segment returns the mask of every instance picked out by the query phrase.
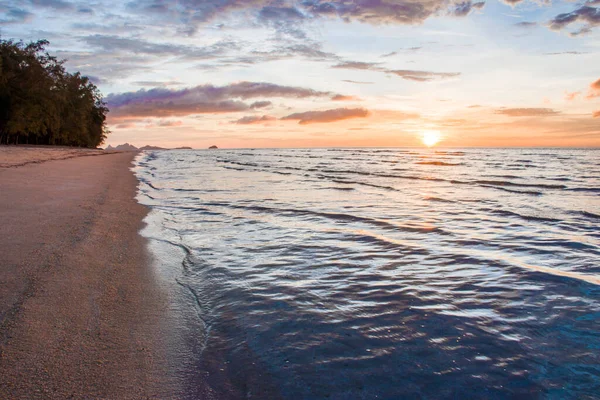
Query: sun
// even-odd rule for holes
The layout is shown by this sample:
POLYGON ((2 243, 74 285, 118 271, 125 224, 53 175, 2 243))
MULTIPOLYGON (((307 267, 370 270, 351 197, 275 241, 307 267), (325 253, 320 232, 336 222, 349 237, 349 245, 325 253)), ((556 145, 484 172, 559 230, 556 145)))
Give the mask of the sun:
POLYGON ((421 139, 424 145, 428 147, 431 147, 435 145, 440 141, 441 137, 440 133, 437 131, 423 131, 421 135, 421 139))

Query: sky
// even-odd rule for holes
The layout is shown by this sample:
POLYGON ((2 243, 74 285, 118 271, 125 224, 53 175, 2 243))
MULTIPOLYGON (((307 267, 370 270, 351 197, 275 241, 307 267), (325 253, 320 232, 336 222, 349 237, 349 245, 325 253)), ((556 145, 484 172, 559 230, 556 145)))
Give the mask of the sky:
POLYGON ((202 148, 217 144, 220 148, 289 147, 422 146, 424 137, 449 147, 600 147, 600 0, 575 1, 539 0, 329 0, 129 0, 121 1, 35 0, 0 0, 0 26, 2 38, 29 41, 49 39, 49 52, 65 60, 67 69, 89 76, 105 96, 110 112, 108 118, 110 133, 107 143, 202 148))

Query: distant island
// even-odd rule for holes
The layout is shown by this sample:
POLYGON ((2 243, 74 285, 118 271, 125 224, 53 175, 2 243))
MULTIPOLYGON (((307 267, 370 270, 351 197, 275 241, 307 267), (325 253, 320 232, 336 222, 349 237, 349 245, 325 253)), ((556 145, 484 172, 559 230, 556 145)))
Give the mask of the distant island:
POLYGON ((155 146, 151 146, 147 145, 139 148, 128 143, 124 143, 115 147, 108 145, 104 150, 111 151, 133 151, 156 150, 191 150, 194 148, 190 147, 165 148, 155 146))
POLYGON ((0 39, 0 144, 23 144, 69 146, 95 148, 101 145, 109 132, 106 125, 106 115, 109 111, 98 88, 86 77, 77 72, 73 73, 65 72, 64 61, 50 55, 45 49, 50 43, 44 39, 27 44, 0 39))
POLYGON ((211 146, 210 145, 209 149, 217 149, 219 148, 215 145, 211 146))

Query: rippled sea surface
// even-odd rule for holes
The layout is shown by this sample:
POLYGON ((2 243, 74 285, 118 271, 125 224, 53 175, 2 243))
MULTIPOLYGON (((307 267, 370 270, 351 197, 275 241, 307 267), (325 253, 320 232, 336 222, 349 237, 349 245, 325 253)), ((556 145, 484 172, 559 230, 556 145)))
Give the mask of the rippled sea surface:
POLYGON ((181 307, 189 309, 185 340, 190 349, 187 375, 192 399, 195 383, 209 386, 214 398, 360 399, 441 398, 538 398, 583 399, 600 398, 600 150, 484 149, 446 150, 412 149, 271 149, 267 150, 151 151, 138 156, 136 172, 140 180, 140 201, 152 208, 146 231, 165 277, 181 288, 181 307))

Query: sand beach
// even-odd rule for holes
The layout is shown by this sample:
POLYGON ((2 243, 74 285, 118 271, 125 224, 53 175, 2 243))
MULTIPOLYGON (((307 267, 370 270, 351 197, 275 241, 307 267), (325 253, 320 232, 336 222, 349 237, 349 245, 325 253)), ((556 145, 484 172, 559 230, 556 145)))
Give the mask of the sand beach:
POLYGON ((134 200, 138 181, 129 169, 136 153, 107 153, 102 151, 65 148, 0 147, 0 230, 3 246, 0 256, 0 398, 165 398, 169 386, 165 373, 165 354, 160 332, 166 305, 166 298, 152 276, 143 238, 137 234, 148 211, 134 200))

